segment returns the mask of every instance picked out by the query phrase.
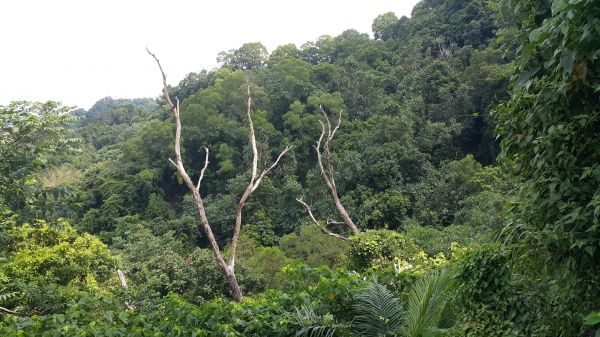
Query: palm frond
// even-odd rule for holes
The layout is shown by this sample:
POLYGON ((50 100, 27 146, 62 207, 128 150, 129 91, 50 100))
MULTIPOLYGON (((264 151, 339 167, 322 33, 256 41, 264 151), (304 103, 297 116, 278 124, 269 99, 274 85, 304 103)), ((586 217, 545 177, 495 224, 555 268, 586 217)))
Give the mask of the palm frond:
POLYGON ((333 337, 335 334, 336 329, 328 326, 310 326, 308 327, 304 327, 296 333, 296 336, 301 337, 333 337))
POLYGON ((437 329, 443 311, 448 301, 447 291, 451 283, 451 278, 448 271, 445 269, 441 271, 436 271, 422 277, 415 283, 408 296, 407 309, 405 317, 406 335, 410 337, 423 337, 430 334, 437 329))
POLYGON ((363 292, 355 296, 355 302, 353 305, 356 315, 354 321, 354 326, 360 336, 373 337, 385 336, 393 333, 399 330, 402 325, 402 319, 404 311, 400 302, 389 290, 375 280, 375 282, 367 287, 363 292))

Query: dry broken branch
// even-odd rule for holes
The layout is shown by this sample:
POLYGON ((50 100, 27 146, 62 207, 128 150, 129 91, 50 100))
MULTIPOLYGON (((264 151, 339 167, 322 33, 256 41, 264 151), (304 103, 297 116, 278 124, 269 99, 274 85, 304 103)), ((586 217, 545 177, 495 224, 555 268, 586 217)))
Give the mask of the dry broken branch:
MULTIPOLYGON (((319 121, 321 125, 321 133, 314 147, 316 151, 318 164, 321 175, 327 186, 334 201, 336 208, 344 221, 341 222, 328 220, 327 224, 345 225, 354 235, 360 232, 341 202, 338 195, 334 176, 334 172, 329 144, 340 127, 341 123, 341 111, 336 125, 332 130, 332 125, 328 116, 321 105, 320 110, 324 117, 326 123, 319 121)), ((313 215, 310 207, 300 199, 296 199, 308 212, 311 219, 324 233, 344 239, 348 238, 333 233, 320 225, 313 215)))
POLYGON ((277 166, 281 158, 294 147, 290 146, 286 146, 286 148, 281 152, 276 160, 271 166, 264 170, 256 180, 256 181, 252 190, 252 193, 258 187, 263 177, 267 175, 271 170, 277 166))
POLYGON ((236 216, 234 232, 231 244, 231 253, 229 262, 229 266, 233 268, 234 267, 237 254, 237 243, 241 229, 242 223, 242 214, 243 208, 248 198, 258 187, 264 176, 268 174, 273 168, 277 166, 282 157, 289 152, 292 148, 291 146, 287 146, 279 155, 274 163, 270 166, 262 171, 260 175, 257 174, 258 170, 258 153, 254 127, 252 119, 252 102, 250 88, 247 77, 246 79, 247 83, 246 87, 247 91, 246 110, 249 123, 249 137, 253 151, 252 174, 250 181, 239 202, 236 211, 236 216))
MULTIPOLYGON (((126 290, 128 289, 128 285, 124 274, 119 268, 117 271, 117 273, 121 286, 126 290)), ((134 310, 135 308, 129 301, 125 301, 125 303, 124 303, 127 309, 134 310)))
POLYGON ((118 268, 117 273, 121 285, 124 289, 128 289, 128 287, 126 279, 124 273, 119 269, 118 268))
POLYGON ((11 315, 19 315, 19 313, 15 311, 2 307, 0 307, 0 313, 3 313, 11 315))
POLYGON ((205 172, 209 163, 209 150, 206 146, 205 148, 205 161, 204 166, 201 170, 197 185, 196 186, 196 190, 199 191, 200 191, 201 182, 202 182, 204 175, 205 172))
POLYGON ((320 225, 320 224, 316 219, 313 214, 310 206, 300 198, 301 199, 295 199, 306 209, 313 223, 324 233, 333 237, 344 240, 348 241, 348 238, 330 231, 326 228, 320 225))

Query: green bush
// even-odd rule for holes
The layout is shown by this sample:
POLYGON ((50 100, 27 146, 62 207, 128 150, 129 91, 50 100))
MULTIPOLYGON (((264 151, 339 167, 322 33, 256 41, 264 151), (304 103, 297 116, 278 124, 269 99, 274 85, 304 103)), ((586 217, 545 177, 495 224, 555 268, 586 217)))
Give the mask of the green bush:
POLYGON ((51 227, 42 220, 33 225, 27 224, 16 226, 10 218, 3 218, 0 222, 0 228, 4 235, 4 244, 0 249, 0 289, 4 292, 16 292, 18 295, 1 304, 22 313, 44 313, 60 311, 70 299, 77 298, 87 291, 93 291, 115 274, 118 260, 112 255, 107 246, 94 236, 87 234, 80 235, 65 221, 51 227))
POLYGON ((307 225, 300 228, 299 232, 285 235, 279 241, 279 246, 288 257, 301 261, 312 267, 317 267, 324 264, 330 267, 340 266, 342 262, 342 256, 348 247, 348 243, 324 234, 314 225, 307 225))
POLYGON ((452 243, 456 243, 463 247, 489 242, 492 235, 490 229, 483 227, 475 227, 468 225, 452 225, 440 228, 420 225, 413 223, 404 226, 404 235, 414 241, 417 246, 431 256, 441 253, 450 257, 452 243))
MULTIPOLYGON (((264 247, 259 245, 252 236, 248 235, 247 231, 243 230, 239 238, 237 249, 237 265, 241 264, 243 268, 242 271, 247 271, 255 281, 259 281, 261 287, 270 288, 281 288, 282 278, 279 271, 285 266, 292 262, 284 253, 283 251, 276 247, 264 247)), ((255 286, 253 291, 261 290, 255 286)))
POLYGON ((347 271, 341 268, 331 269, 325 266, 314 268, 309 267, 303 264, 294 264, 283 268, 282 273, 286 280, 284 291, 291 294, 300 294, 305 293, 305 296, 310 297, 314 308, 320 312, 333 314, 336 318, 348 320, 353 319, 349 310, 353 301, 353 297, 367 284, 366 279, 356 273, 347 271))
POLYGON ((190 303, 178 295, 170 294, 148 306, 131 310, 124 309, 124 299, 104 294, 83 297, 70 303, 64 314, 25 317, 7 316, 0 322, 0 336, 92 336, 99 337, 122 336, 292 336, 303 327, 296 318, 296 308, 307 307, 315 308, 316 315, 334 315, 336 319, 351 320, 351 305, 355 294, 365 286, 365 282, 359 275, 340 270, 332 270, 326 267, 311 268, 301 264, 284 268, 284 274, 289 277, 287 293, 271 289, 254 297, 246 297, 239 303, 220 298, 209 301, 198 306, 190 303))
POLYGON ((378 268, 387 266, 393 263, 395 259, 407 260, 415 255, 418 251, 417 245, 408 237, 400 233, 388 230, 369 230, 353 236, 350 240, 350 246, 347 253, 347 265, 350 270, 363 271, 372 267, 378 268))
POLYGON ((122 303, 112 297, 104 295, 83 298, 77 302, 71 303, 65 313, 46 316, 18 317, 14 316, 7 317, 0 325, 0 336, 30 336, 34 335, 74 337, 89 336, 104 337, 123 336, 291 336, 295 329, 292 325, 292 313, 282 309, 293 307, 293 302, 290 297, 281 293, 270 293, 258 299, 247 298, 240 303, 230 302, 222 299, 211 301, 200 307, 193 305, 176 295, 170 295, 160 300, 152 310, 125 310, 122 303))
MULTIPOLYGON (((230 290, 223 274, 216 262, 213 253, 209 249, 193 248, 174 237, 174 232, 170 231, 160 236, 156 236, 146 227, 138 225, 125 234, 125 238, 116 244, 122 248, 116 251, 123 257, 123 269, 129 279, 130 285, 140 292, 140 298, 157 298, 173 292, 196 304, 218 297, 229 297, 230 290)), ((246 265, 246 261, 240 261, 237 266, 238 278, 245 294, 258 292, 264 289, 264 281, 256 271, 246 265)))

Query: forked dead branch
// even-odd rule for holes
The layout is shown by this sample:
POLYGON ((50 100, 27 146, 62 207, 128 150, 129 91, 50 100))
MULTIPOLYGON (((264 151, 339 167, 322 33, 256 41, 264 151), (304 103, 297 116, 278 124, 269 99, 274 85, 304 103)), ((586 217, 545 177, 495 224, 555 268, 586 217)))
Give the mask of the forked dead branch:
POLYGON ((246 102, 246 110, 249 126, 249 140, 252 147, 253 155, 251 177, 250 181, 239 201, 236 210, 235 227, 231 242, 231 254, 227 263, 213 233, 212 228, 207 218, 200 189, 203 178, 209 162, 209 149, 205 147, 205 161, 196 185, 185 170, 181 153, 181 126, 179 101, 176 97, 174 103, 170 96, 166 80, 166 75, 157 57, 147 49, 148 53, 154 58, 161 72, 163 80, 163 96, 169 105, 176 123, 175 146, 175 161, 169 158, 170 163, 174 166, 193 196, 198 210, 201 225, 210 243, 213 254, 217 263, 224 274, 231 289, 233 300, 240 301, 243 297, 235 272, 235 266, 237 250, 237 244, 242 225, 243 208, 247 200, 258 187, 264 177, 278 165, 280 161, 293 147, 288 146, 280 153, 273 164, 263 169, 259 175, 258 170, 258 153, 254 127, 252 119, 252 100, 249 83, 246 78, 247 97, 246 102))
MULTIPOLYGON (((340 201, 334 176, 334 171, 331 157, 330 142, 340 127, 341 123, 341 111, 336 125, 333 129, 329 118, 321 105, 320 110, 325 119, 326 124, 320 121, 322 132, 314 147, 316 151, 318 163, 321 175, 326 184, 329 189, 337 210, 343 220, 339 221, 328 220, 326 224, 331 224, 344 225, 350 230, 353 235, 359 233, 359 230, 340 201)), ((306 209, 312 222, 319 227, 321 231, 331 236, 345 240, 349 239, 344 236, 333 232, 320 224, 314 216, 310 206, 300 198, 295 199, 306 209)))

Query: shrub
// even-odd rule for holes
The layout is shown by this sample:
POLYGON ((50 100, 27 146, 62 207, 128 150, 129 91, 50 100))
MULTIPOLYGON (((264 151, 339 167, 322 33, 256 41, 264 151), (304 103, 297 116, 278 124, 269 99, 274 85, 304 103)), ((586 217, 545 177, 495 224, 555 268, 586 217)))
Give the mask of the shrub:
POLYGON ((83 298, 77 302, 71 303, 65 313, 46 316, 18 317, 14 316, 8 317, 0 325, 0 336, 28 336, 35 335, 72 337, 87 336, 107 337, 112 336, 290 336, 290 332, 296 328, 292 326, 292 313, 284 309, 293 307, 291 297, 278 292, 273 292, 256 299, 246 298, 240 303, 231 302, 221 299, 211 301, 201 306, 196 306, 175 295, 170 295, 160 300, 152 310, 126 310, 122 308, 122 303, 110 296, 104 295, 83 298))
POLYGON ((100 337, 121 336, 292 336, 304 326, 296 319, 297 313, 296 308, 310 307, 314 314, 350 320, 352 298, 366 284, 358 275, 341 270, 332 270, 326 267, 311 268, 301 264, 284 268, 286 276, 292 277, 288 294, 273 289, 253 297, 246 297, 239 303, 220 298, 197 305, 192 304, 176 294, 170 294, 148 306, 134 310, 125 310, 124 300, 104 294, 83 297, 70 303, 64 314, 26 317, 8 316, 0 321, 0 336, 93 336, 100 337))
POLYGON ((450 257, 452 243, 456 243, 463 247, 480 244, 491 240, 491 232, 487 228, 479 227, 475 227, 468 225, 451 225, 447 227, 438 228, 427 226, 421 226, 417 224, 409 224, 405 226, 404 235, 414 241, 417 246, 431 256, 441 253, 450 257))
POLYGON ((343 241, 324 234, 314 225, 308 225, 300 228, 299 233, 293 233, 283 236, 279 242, 279 246, 288 257, 299 260, 308 265, 313 267, 317 267, 324 264, 330 267, 340 266, 342 262, 342 256, 349 245, 343 241))
POLYGON ((358 274, 353 272, 349 272, 341 268, 331 269, 325 266, 316 268, 312 268, 303 264, 294 264, 283 268, 282 273, 286 280, 284 291, 291 294, 306 294, 302 296, 310 297, 313 304, 313 308, 320 312, 333 314, 336 318, 340 319, 351 320, 352 316, 349 310, 352 304, 354 295, 358 293, 366 284, 366 280, 358 274))
POLYGON ((350 241, 350 245, 347 255, 347 264, 350 269, 358 271, 363 271, 371 267, 379 268, 391 265, 395 258, 405 260, 407 260, 412 257, 418 252, 418 248, 411 239, 400 233, 388 230, 369 230, 353 236, 350 241))
POLYGON ((47 223, 40 221, 33 225, 27 224, 20 226, 10 225, 8 221, 3 221, 0 226, 7 237, 7 245, 2 247, 3 256, 0 261, 0 289, 9 292, 15 292, 19 294, 8 301, 5 305, 12 307, 23 313, 43 313, 60 311, 70 299, 77 298, 87 291, 95 290, 99 284, 108 280, 116 272, 117 259, 112 255, 107 246, 94 236, 87 234, 79 235, 74 228, 64 221, 51 228, 47 223))

